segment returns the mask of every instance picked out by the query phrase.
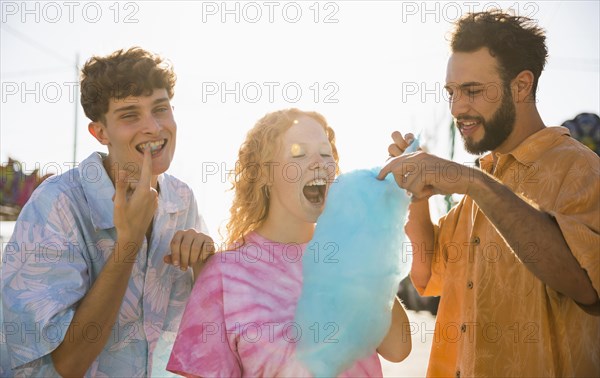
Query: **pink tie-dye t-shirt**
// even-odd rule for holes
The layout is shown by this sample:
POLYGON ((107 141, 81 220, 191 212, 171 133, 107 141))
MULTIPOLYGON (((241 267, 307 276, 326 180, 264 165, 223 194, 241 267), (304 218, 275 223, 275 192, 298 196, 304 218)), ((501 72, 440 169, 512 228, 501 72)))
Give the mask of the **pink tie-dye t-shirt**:
MULTIPOLYGON (((253 232, 246 238, 246 244, 237 250, 219 253, 210 259, 196 283, 186 308, 167 368, 170 371, 187 376, 218 377, 311 377, 310 373, 295 359, 294 350, 301 337, 327 337, 335 343, 334 330, 302 329, 294 322, 295 309, 302 289, 302 254, 307 244, 284 244, 270 241, 253 232)), ((372 355, 357 362, 350 368, 342 373, 339 377, 361 377, 382 376, 381 365, 377 354, 374 350, 372 355)))

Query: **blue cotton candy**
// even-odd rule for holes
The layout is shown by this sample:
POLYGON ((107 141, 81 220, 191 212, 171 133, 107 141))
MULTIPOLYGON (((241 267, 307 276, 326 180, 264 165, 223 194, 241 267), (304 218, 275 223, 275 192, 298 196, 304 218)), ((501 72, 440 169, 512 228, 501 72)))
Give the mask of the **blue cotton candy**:
POLYGON ((409 272, 411 260, 403 246, 406 238, 403 230, 409 199, 404 190, 398 187, 391 173, 382 182, 376 179, 380 168, 369 170, 357 170, 341 175, 330 188, 324 212, 319 218, 314 235, 303 256, 303 287, 296 311, 296 322, 302 332, 296 351, 298 359, 316 376, 335 376, 352 366, 354 362, 375 352, 391 325, 391 309, 400 282, 409 272))

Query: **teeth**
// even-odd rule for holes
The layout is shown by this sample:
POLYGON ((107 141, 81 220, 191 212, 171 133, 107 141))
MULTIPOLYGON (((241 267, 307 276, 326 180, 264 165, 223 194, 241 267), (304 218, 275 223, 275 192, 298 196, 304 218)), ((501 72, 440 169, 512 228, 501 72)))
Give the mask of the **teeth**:
POLYGON ((164 144, 165 140, 163 139, 164 140, 149 142, 143 143, 138 145, 138 149, 143 152, 147 147, 150 147, 151 151, 152 152, 153 152, 159 149, 164 144))
POLYGON ((306 184, 306 186, 315 186, 326 185, 326 180, 322 178, 319 178, 315 179, 306 184))

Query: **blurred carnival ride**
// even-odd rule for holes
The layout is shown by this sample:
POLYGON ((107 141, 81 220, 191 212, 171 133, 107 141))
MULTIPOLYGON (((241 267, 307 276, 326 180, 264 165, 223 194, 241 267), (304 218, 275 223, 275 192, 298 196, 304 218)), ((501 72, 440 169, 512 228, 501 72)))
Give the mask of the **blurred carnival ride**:
POLYGON ((568 128, 572 137, 585 145, 600 156, 600 118, 598 115, 591 113, 581 113, 571 120, 566 121, 561 125, 568 128))
POLYGON ((12 221, 16 220, 22 208, 30 197, 37 186, 52 174, 47 174, 43 176, 39 176, 39 172, 37 169, 28 174, 22 170, 22 165, 19 161, 9 158, 7 164, 0 166, 0 221, 12 221))

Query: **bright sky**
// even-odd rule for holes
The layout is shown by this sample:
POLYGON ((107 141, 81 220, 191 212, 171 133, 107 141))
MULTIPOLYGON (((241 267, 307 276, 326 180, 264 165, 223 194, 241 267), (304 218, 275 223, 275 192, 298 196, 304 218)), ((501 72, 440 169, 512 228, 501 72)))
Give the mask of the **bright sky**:
MULTIPOLYGON (((292 107, 322 112, 336 131, 342 171, 381 165, 385 159, 392 130, 422 132, 424 142, 435 154, 447 155, 450 118, 443 91, 448 48, 445 36, 461 13, 500 6, 537 20, 547 31, 550 58, 539 85, 538 107, 547 125, 556 125, 582 112, 600 113, 599 1, 539 1, 485 2, 471 1, 429 2, 417 1, 233 1, 199 2, 185 1, 29 2, 1 1, 0 54, 1 105, 0 114, 0 158, 4 164, 9 156, 24 162, 28 171, 38 165, 42 172, 65 172, 72 163, 76 104, 78 132, 76 161, 81 161, 93 151, 105 151, 87 131, 87 122, 73 91, 77 80, 75 68, 94 54, 105 55, 117 49, 138 45, 167 57, 173 62, 178 78, 174 101, 178 132, 176 157, 168 172, 190 184, 213 236, 226 219, 231 199, 225 175, 234 165, 238 149, 247 131, 265 112, 292 107)), ((456 160, 472 163, 473 157, 459 152, 456 160)))

